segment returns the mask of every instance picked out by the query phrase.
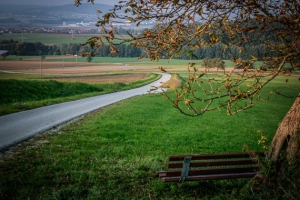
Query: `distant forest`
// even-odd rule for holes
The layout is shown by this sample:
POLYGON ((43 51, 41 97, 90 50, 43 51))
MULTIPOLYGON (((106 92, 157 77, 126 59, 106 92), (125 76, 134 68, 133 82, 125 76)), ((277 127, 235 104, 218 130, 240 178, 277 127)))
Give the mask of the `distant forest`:
MULTIPOLYGON (((77 43, 62 44, 61 46, 51 45, 46 45, 40 42, 36 42, 32 43, 28 42, 20 42, 10 39, 12 40, 0 40, 0 50, 9 50, 9 55, 27 56, 48 55, 78 55, 80 56, 87 52, 91 51, 91 49, 88 45, 82 46, 81 44, 77 43)), ((257 58, 261 58, 266 55, 263 45, 254 45, 247 48, 247 53, 243 52, 240 52, 240 48, 236 47, 228 48, 224 50, 220 44, 216 44, 210 48, 210 46, 199 48, 197 48, 192 51, 186 46, 185 52, 177 56, 182 59, 192 59, 215 58, 219 58, 224 60, 231 59, 233 55, 238 55, 237 59, 238 58, 245 59, 250 59, 251 55, 257 58)), ((142 48, 134 48, 134 46, 129 44, 122 44, 117 47, 120 53, 116 54, 111 54, 109 45, 103 44, 98 49, 94 49, 94 55, 101 57, 133 57, 146 56, 142 48)))
MULTIPOLYGON (((49 55, 78 55, 80 56, 87 52, 91 51, 91 49, 88 45, 83 46, 79 43, 75 43, 63 44, 59 46, 55 45, 46 45, 40 42, 36 42, 32 43, 28 42, 20 42, 10 39, 12 40, 0 40, 0 50, 9 50, 9 55, 26 56, 49 55)), ((110 54, 110 47, 104 44, 94 51, 95 56, 106 57, 137 57, 141 55, 141 51, 139 48, 135 48, 131 45, 126 45, 124 44, 119 46, 120 52, 119 54, 110 54)))

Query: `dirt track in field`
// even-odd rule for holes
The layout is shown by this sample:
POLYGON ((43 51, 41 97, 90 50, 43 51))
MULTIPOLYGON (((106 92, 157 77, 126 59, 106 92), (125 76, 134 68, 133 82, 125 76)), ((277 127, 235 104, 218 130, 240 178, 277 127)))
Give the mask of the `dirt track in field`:
POLYGON ((158 72, 160 71, 157 67, 141 66, 131 66, 119 64, 108 64, 73 62, 49 62, 43 61, 42 63, 39 61, 23 61, 0 61, 0 71, 12 73, 38 74, 49 75, 63 75, 67 77, 62 78, 58 78, 55 80, 69 81, 92 82, 130 82, 142 79, 150 76, 149 71, 158 72))

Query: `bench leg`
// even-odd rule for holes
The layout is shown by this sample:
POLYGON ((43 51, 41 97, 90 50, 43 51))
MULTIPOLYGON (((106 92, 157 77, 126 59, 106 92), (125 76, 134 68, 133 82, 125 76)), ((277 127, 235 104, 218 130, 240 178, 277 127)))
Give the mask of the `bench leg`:
POLYGON ((181 178, 180 178, 179 182, 182 183, 187 179, 189 172, 190 164, 192 157, 185 157, 184 160, 181 174, 181 178))

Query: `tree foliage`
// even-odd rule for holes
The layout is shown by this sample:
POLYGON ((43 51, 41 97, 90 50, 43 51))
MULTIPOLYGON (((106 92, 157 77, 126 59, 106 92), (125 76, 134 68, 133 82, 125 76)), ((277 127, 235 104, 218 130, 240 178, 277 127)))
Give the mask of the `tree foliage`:
MULTIPOLYGON (((117 46, 128 41, 135 47, 142 47, 144 55, 153 60, 177 57, 183 52, 192 57, 197 58, 194 53, 199 49, 210 47, 217 45, 221 52, 230 53, 232 61, 237 67, 227 74, 213 76, 199 70, 192 62, 188 64, 189 77, 185 79, 182 88, 176 91, 175 98, 167 96, 174 106, 183 113, 190 116, 198 116, 210 110, 225 108, 230 115, 250 108, 261 99, 260 90, 269 82, 282 73, 290 72, 299 68, 300 52, 300 3, 296 0, 260 0, 256 1, 250 0, 243 1, 235 0, 210 1, 199 0, 193 1, 187 0, 164 1, 160 0, 128 0, 119 2, 110 12, 100 16, 97 25, 103 29, 104 35, 91 38, 86 42, 93 48, 98 48, 105 42, 110 43, 110 53, 119 53, 117 46), (111 23, 129 21, 139 26, 141 22, 155 20, 157 24, 151 29, 147 29, 137 36, 129 33, 130 39, 118 33, 111 23), (253 64, 259 60, 263 62, 262 66, 268 65, 268 71, 261 67, 253 69, 253 64), (247 60, 240 59, 241 52, 249 56, 247 60), (258 56, 254 53, 257 46, 261 51, 258 56)), ((82 0, 78 0, 74 3, 79 4, 82 0)))

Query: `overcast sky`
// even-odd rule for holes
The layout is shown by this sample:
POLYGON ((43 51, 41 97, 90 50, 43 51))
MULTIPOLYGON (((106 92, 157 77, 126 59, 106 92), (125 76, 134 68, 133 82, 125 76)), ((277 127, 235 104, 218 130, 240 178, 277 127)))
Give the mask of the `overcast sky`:
MULTIPOLYGON (((24 5, 51 5, 55 6, 58 5, 73 4, 74 2, 74 0, 0 0, 0 4, 12 4, 17 5, 15 4, 24 5)), ((94 2, 99 4, 103 4, 112 5, 116 4, 121 0, 95 0, 94 2)), ((88 1, 84 0, 82 2, 84 3, 88 1)))

